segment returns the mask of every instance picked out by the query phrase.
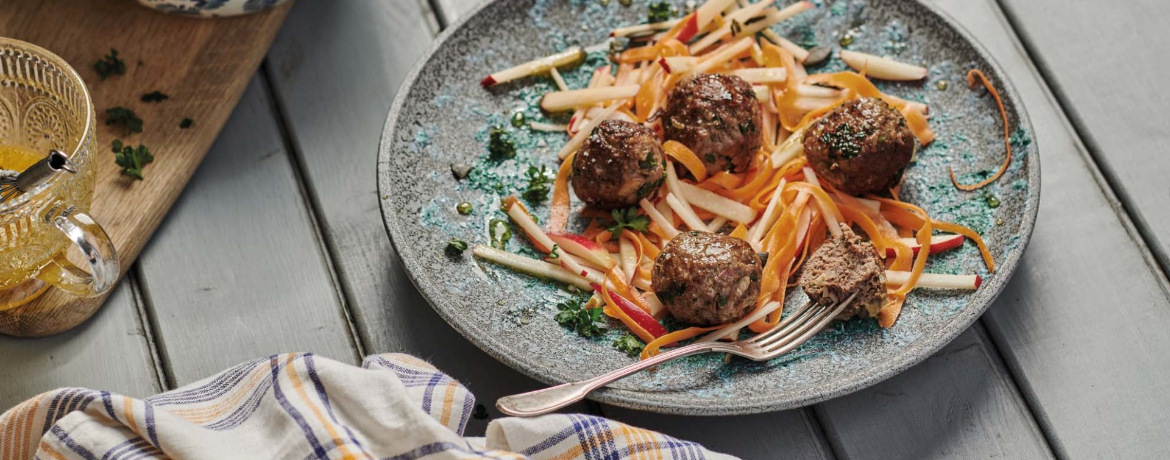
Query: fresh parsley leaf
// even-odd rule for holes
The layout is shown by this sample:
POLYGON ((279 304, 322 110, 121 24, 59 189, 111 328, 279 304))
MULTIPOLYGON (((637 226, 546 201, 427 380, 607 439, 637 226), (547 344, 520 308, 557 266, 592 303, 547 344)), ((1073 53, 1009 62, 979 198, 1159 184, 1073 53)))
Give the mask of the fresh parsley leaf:
POLYGON ((528 187, 523 193, 524 198, 533 203, 540 203, 546 200, 551 189, 552 180, 547 173, 547 167, 543 165, 538 169, 534 166, 530 166, 526 172, 528 180, 528 187))
POLYGON ((560 325, 575 332, 582 337, 594 337, 603 334, 606 329, 602 320, 602 308, 596 308, 588 309, 584 308, 585 302, 582 298, 576 297, 557 305, 558 312, 554 318, 560 325))
POLYGON ((663 22, 669 20, 671 16, 671 5, 667 2, 660 2, 656 3, 651 3, 649 6, 648 23, 654 23, 663 22))
POLYGON ((610 231, 614 238, 618 238, 623 228, 628 228, 635 231, 644 232, 649 231, 648 226, 650 222, 649 217, 638 215, 638 206, 622 209, 615 209, 610 212, 615 222, 606 229, 610 231))
POLYGON ((489 227, 490 243, 492 247, 502 250, 506 249, 506 246, 512 235, 510 228, 506 220, 500 219, 492 219, 489 223, 489 227))
POLYGON ((501 160, 514 158, 516 154, 515 146, 508 131, 498 125, 489 131, 489 142, 487 147, 491 158, 494 160, 501 160))
POLYGON ((161 102, 169 98, 169 96, 159 91, 154 91, 152 92, 143 94, 140 98, 142 102, 148 102, 146 103, 155 102, 161 102))
POLYGON ((184 129, 186 129, 193 125, 193 120, 189 118, 185 118, 179 123, 179 128, 184 129))
POLYGON ((107 118, 105 124, 108 125, 119 125, 123 127, 127 135, 134 133, 142 133, 143 120, 137 116, 133 110, 121 106, 108 109, 106 111, 107 118))
POLYGON ((620 351, 624 352, 630 357, 636 357, 642 352, 644 345, 641 340, 631 334, 626 334, 612 342, 613 346, 620 351))
POLYGON ((455 238, 451 238, 445 248, 445 251, 448 255, 453 257, 462 255, 462 254, 469 246, 466 242, 455 238))
POLYGON ((136 147, 125 145, 119 140, 112 141, 112 150, 115 154, 115 161, 117 165, 123 168, 122 173, 139 180, 143 180, 143 168, 154 160, 153 156, 149 151, 147 147, 143 145, 136 147))
POLYGON ((118 58, 118 53, 116 49, 111 48, 109 55, 105 56, 100 60, 94 63, 93 67, 102 80, 104 80, 111 75, 124 75, 126 69, 124 61, 118 58))
POLYGON ((555 242, 553 246, 550 250, 550 254, 549 252, 548 258, 553 259, 558 259, 560 258, 559 247, 555 242))

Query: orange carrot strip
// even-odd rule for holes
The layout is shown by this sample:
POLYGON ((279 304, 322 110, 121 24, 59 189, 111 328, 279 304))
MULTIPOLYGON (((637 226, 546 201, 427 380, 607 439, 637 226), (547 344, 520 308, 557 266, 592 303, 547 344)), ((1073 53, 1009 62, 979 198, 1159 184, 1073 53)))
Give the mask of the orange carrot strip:
POLYGON ((968 185, 960 184, 957 180, 953 168, 950 168, 950 176, 953 184, 958 188, 965 191, 972 191, 983 187, 995 181, 1005 173, 1011 162, 1012 158, 1008 120, 1005 109, 999 94, 982 72, 976 69, 971 69, 968 73, 967 77, 969 86, 974 89, 977 83, 975 79, 977 77, 988 91, 993 97, 1001 114, 1003 124, 1006 155, 1003 163, 998 171, 988 179, 972 185, 968 185))
POLYGON ((567 225, 570 212, 570 201, 568 185, 568 179, 571 172, 572 164, 575 157, 575 152, 569 154, 562 162, 554 182, 554 189, 550 207, 550 214, 547 230, 557 232, 564 231, 567 225))
POLYGON ((729 236, 741 239, 745 239, 747 233, 747 229, 743 223, 739 223, 735 229, 731 232, 729 236))
POLYGON ((649 342, 644 347, 640 359, 646 359, 654 356, 658 354, 660 348, 665 345, 692 338, 702 334, 722 327, 727 325, 718 325, 709 327, 691 327, 669 333, 649 342))
POLYGON ((696 154, 684 145, 676 141, 670 140, 663 143, 663 148, 666 155, 679 161, 694 176, 696 180, 701 182, 707 178, 707 171, 705 166, 696 154))

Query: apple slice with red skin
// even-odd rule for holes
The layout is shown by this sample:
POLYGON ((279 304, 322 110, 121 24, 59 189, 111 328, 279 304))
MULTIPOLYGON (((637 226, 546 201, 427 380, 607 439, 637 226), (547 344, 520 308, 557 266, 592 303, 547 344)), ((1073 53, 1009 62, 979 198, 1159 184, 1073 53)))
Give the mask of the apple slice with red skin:
POLYGON ((616 266, 616 262, 609 254, 606 248, 594 241, 577 234, 562 232, 547 232, 548 236, 560 248, 575 256, 580 257, 592 264, 607 270, 614 268, 616 266))
MULTIPOLYGON (((963 235, 957 234, 949 234, 945 235, 936 235, 931 237, 930 252, 932 254, 956 248, 961 246, 965 239, 963 235)), ((911 247, 912 252, 915 256, 919 253, 920 246, 915 238, 900 238, 899 241, 911 247)), ((896 257, 896 250, 889 246, 886 250, 886 257, 896 257)))

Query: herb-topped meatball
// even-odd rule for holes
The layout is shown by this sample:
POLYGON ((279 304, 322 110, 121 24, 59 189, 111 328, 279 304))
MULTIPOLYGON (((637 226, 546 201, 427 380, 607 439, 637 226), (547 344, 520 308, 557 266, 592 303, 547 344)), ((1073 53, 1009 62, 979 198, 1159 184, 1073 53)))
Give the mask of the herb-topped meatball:
POLYGON ((883 101, 875 98, 863 98, 849 101, 826 114, 806 131, 803 138, 804 151, 816 174, 841 191, 855 195, 884 192, 898 183, 913 154, 915 138, 902 115, 883 101))
POLYGON ((666 139, 678 141, 694 152, 703 162, 710 175, 722 171, 741 172, 746 171, 753 156, 762 145, 762 112, 751 85, 738 76, 718 74, 701 74, 692 78, 679 82, 669 95, 662 123, 666 139))
POLYGON ((573 159, 571 183, 578 198, 592 206, 603 208, 620 208, 634 205, 657 190, 665 179, 665 167, 663 150, 658 138, 652 130, 640 124, 617 120, 606 120, 599 124, 591 133, 573 159))
POLYGON ((728 236, 703 232, 691 231, 677 236, 671 240, 656 260, 652 273, 652 285, 658 297, 673 316, 684 322, 700 325, 715 325, 738 320, 754 308, 759 292, 759 280, 762 269, 759 257, 745 240, 728 236))
POLYGON ((818 303, 834 304, 857 292, 857 296, 837 317, 843 320, 856 316, 877 318, 880 308, 886 303, 886 294, 884 266, 874 246, 854 233, 847 225, 841 224, 842 234, 826 241, 810 255, 802 270, 798 283, 811 300, 818 303))

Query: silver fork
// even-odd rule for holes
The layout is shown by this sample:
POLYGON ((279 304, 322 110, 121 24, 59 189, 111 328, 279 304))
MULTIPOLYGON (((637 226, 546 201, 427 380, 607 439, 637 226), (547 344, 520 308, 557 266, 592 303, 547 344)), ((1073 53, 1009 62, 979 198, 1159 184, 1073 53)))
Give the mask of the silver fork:
POLYGON ((581 400, 592 391, 635 373, 680 357, 709 352, 729 353, 757 361, 769 360, 791 351, 812 337, 832 321, 856 297, 856 293, 836 305, 814 304, 810 301, 771 330, 743 341, 731 342, 704 342, 694 343, 592 378, 525 393, 502 397, 496 403, 497 408, 507 415, 525 417, 545 414, 581 400))

